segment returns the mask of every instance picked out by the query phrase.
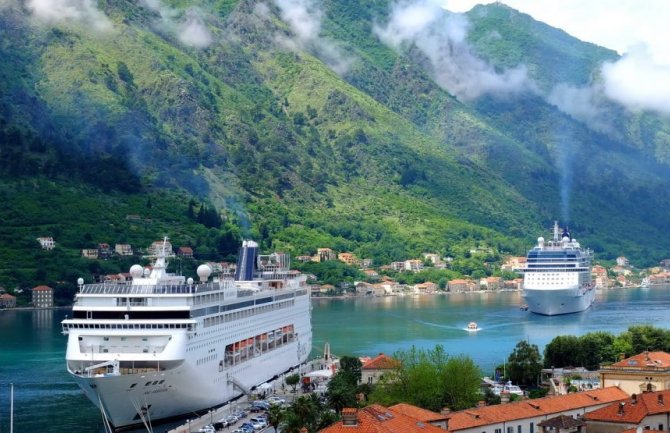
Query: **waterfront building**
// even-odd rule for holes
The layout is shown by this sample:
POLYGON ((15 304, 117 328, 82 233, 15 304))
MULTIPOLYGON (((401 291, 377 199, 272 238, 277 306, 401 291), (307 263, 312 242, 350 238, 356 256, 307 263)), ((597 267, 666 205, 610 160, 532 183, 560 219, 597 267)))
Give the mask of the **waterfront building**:
POLYGON ((0 308, 12 308, 16 307, 16 297, 6 293, 2 293, 4 294, 0 294, 0 308))
POLYGON ((656 429, 660 431, 667 431, 670 420, 670 391, 659 391, 632 395, 624 401, 613 403, 597 410, 587 413, 584 417, 587 423, 587 433, 621 433, 629 429, 634 429, 638 431, 656 429))
POLYGON ((55 242, 53 238, 54 237, 39 237, 35 239, 40 243, 41 248, 47 250, 53 250, 55 247, 55 242))
POLYGON ((616 363, 606 366, 602 366, 599 372, 600 378, 600 382, 603 387, 612 386, 617 386, 626 392, 630 395, 645 392, 670 390, 670 354, 661 351, 657 352, 646 352, 627 358, 623 359, 616 363))
POLYGON ((115 252, 117 255, 126 256, 132 256, 133 252, 132 248, 130 244, 115 244, 115 252))
POLYGON ((379 382, 383 378, 385 374, 391 373, 399 367, 399 361, 382 353, 364 363, 361 368, 361 383, 374 384, 379 382))
POLYGON ((511 257, 507 257, 504 262, 501 266, 501 270, 504 271, 513 272, 517 269, 521 269, 526 267, 527 263, 527 258, 524 256, 513 256, 511 257))
POLYGON ((616 386, 606 388, 557 396, 552 396, 530 400, 524 400, 503 404, 463 410, 449 414, 446 429, 453 433, 539 433, 541 428, 539 424, 561 415, 574 418, 582 417, 588 413, 606 406, 626 399, 628 395, 616 386))
POLYGON ((112 251, 110 245, 106 243, 99 243, 98 246, 98 258, 101 259, 106 260, 110 258, 112 254, 112 251))
POLYGON ((191 247, 185 246, 180 246, 177 251, 177 256, 184 258, 193 258, 193 250, 191 247))
POLYGON ((335 260, 336 256, 335 252, 332 249, 328 248, 318 248, 317 250, 317 254, 311 259, 316 262, 320 262, 332 260, 335 260))
POLYGON ((341 420, 319 431, 321 433, 368 433, 372 432, 377 433, 444 433, 444 429, 428 423, 421 422, 416 419, 401 412, 376 404, 374 404, 361 409, 349 408, 343 409, 341 420))
POLYGON ((339 261, 351 266, 357 266, 360 262, 354 254, 347 252, 342 252, 344 253, 339 253, 337 257, 339 261))
POLYGON ((53 308, 53 289, 50 287, 45 285, 41 285, 32 289, 32 303, 35 308, 53 308))
POLYGON ((170 257, 174 255, 172 245, 169 241, 159 240, 153 242, 148 249, 147 252, 148 255, 156 256, 160 255, 163 249, 165 243, 165 251, 167 252, 167 256, 170 257))
POLYGON ((448 281, 448 292, 464 292, 474 290, 474 285, 471 281, 462 279, 456 279, 448 281))
POLYGON ((434 293, 436 292, 438 288, 437 284, 436 284, 432 282, 423 282, 425 283, 421 283, 414 285, 414 292, 417 293, 423 294, 434 293))
POLYGON ((98 249, 82 249, 82 256, 83 258, 92 259, 98 259, 98 249))

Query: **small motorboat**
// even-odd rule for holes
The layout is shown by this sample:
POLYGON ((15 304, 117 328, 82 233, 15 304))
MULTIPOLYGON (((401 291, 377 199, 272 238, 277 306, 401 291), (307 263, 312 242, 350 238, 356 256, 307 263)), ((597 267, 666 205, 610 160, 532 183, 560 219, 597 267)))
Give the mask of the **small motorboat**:
POLYGON ((466 330, 469 332, 476 332, 480 330, 476 322, 471 322, 467 325, 466 330))
POLYGON ((527 311, 528 309, 528 305, 526 304, 522 304, 520 307, 521 310, 523 311, 527 311))

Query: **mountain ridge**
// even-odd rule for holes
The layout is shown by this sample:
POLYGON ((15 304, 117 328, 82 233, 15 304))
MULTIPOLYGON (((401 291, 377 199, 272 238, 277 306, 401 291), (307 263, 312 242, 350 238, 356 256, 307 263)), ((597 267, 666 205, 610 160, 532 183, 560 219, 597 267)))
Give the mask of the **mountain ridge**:
MULTIPOLYGON (((280 248, 297 255, 330 245, 384 262, 432 251, 464 257, 471 247, 493 246, 497 255, 518 254, 555 219, 566 218, 577 234, 605 260, 624 254, 647 266, 665 257, 670 245, 663 237, 670 227, 664 216, 670 210, 668 162, 670 147, 668 119, 650 112, 633 112, 605 101, 603 107, 615 123, 608 129, 599 129, 573 112, 563 112, 550 94, 560 85, 585 86, 598 81, 598 64, 618 59, 614 52, 577 40, 504 6, 478 6, 467 14, 468 40, 449 42, 486 77, 496 80, 523 64, 538 90, 504 93, 484 93, 471 100, 449 92, 449 82, 437 76, 433 53, 427 52, 418 32, 398 46, 387 45, 380 32, 392 24, 396 4, 383 0, 347 6, 331 1, 317 2, 320 32, 305 38, 285 15, 283 2, 209 1, 194 10, 192 2, 162 1, 160 11, 130 1, 98 3, 115 30, 108 34, 72 21, 42 23, 25 8, 10 6, 0 10, 0 54, 9 61, 0 66, 0 170, 6 203, 27 210, 26 195, 60 210, 49 216, 50 226, 62 229, 73 221, 58 201, 28 188, 60 188, 83 200, 110 194, 136 212, 148 198, 161 208, 177 197, 181 202, 157 226, 178 232, 177 239, 203 250, 202 258, 231 255, 230 247, 218 248, 218 239, 254 236, 267 248, 280 248), (215 206, 225 222, 221 229, 203 228, 184 215, 189 198, 215 206), (214 42, 204 47, 185 46, 175 28, 198 22, 214 42), (548 57, 563 56, 565 65, 578 64, 548 73, 553 65, 541 53, 545 46, 553 47, 548 57), (20 36, 18 45, 9 44, 9 33, 20 36), (498 32, 500 43, 491 43, 492 32, 498 32), (179 224, 199 234, 190 236, 179 224)), ((37 268, 18 279, 12 276, 9 256, 27 257, 34 230, 27 228, 21 242, 7 230, 0 239, 5 245, 22 244, 0 252, 0 275, 11 281, 39 280, 37 268)), ((123 239, 147 242, 148 234, 125 229, 121 213, 108 222, 123 239)), ((94 221, 106 219, 94 212, 75 221, 86 227, 91 239, 104 236, 104 230, 91 228, 94 221)), ((85 242, 74 237, 65 241, 72 261, 85 242)), ((439 30, 453 18, 438 11, 435 19, 439 30)), ((47 278, 62 278, 52 266, 47 278)), ((19 215, 7 214, 8 221, 18 221, 19 215)))

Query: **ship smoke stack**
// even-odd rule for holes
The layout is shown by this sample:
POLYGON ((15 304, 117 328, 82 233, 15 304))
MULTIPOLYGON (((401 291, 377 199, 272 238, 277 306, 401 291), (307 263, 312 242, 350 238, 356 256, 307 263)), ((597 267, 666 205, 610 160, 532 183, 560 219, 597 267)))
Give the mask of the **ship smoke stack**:
POLYGON ((253 279, 258 248, 258 244, 256 242, 249 240, 244 240, 240 250, 235 273, 235 280, 240 281, 249 281, 253 279))

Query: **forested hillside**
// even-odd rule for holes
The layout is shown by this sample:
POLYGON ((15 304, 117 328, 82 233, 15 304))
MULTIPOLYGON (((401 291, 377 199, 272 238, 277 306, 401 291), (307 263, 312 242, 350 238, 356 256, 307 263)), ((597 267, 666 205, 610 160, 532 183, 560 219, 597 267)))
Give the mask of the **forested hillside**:
POLYGON ((75 273, 90 275, 109 265, 79 259, 80 250, 100 243, 128 242, 142 247, 166 234, 178 245, 192 245, 199 260, 231 257, 241 236, 259 239, 265 249, 281 249, 295 255, 312 253, 323 246, 373 259, 379 264, 432 252, 464 258, 475 247, 492 248, 497 256, 522 253, 556 218, 569 223, 578 238, 605 260, 624 254, 640 265, 650 265, 669 254, 670 121, 651 111, 627 109, 601 97, 591 112, 570 97, 599 81, 600 64, 619 59, 615 52, 582 42, 500 4, 480 6, 461 16, 425 4, 379 0, 359 3, 307 0, 106 1, 38 3, 7 0, 0 2, 0 195, 4 201, 0 239, 0 286, 73 281, 75 273), (399 18, 417 8, 430 19, 410 29, 399 18), (49 254, 38 250, 36 236, 54 236, 59 247, 49 254), (193 214, 203 208, 217 211, 221 221, 207 223, 193 214))

